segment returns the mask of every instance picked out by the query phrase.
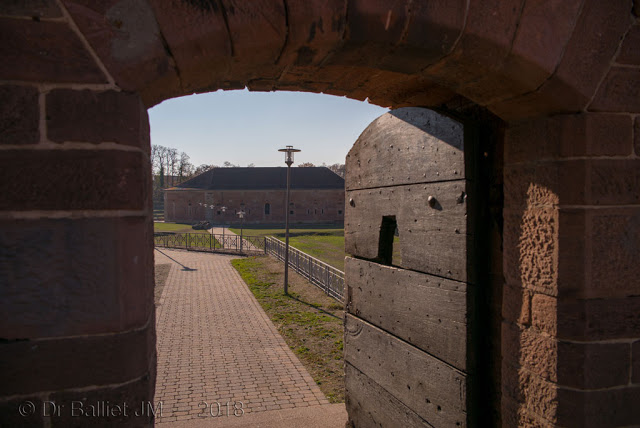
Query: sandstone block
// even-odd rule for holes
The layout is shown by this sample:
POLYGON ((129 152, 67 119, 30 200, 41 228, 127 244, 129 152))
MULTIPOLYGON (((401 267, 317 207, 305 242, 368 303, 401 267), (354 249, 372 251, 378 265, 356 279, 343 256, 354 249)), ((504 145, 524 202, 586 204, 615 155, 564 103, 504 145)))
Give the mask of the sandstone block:
POLYGON ((4 41, 0 45, 0 57, 4 58, 0 65, 0 79, 38 82, 42 81, 66 83, 107 83, 106 78, 101 71, 74 32, 68 27, 66 23, 22 20, 5 18, 0 18, 0 39, 4 41))
POLYGON ((33 144, 39 142, 39 97, 38 90, 34 87, 7 85, 2 85, 0 88, 0 144, 33 144))
POLYGON ((4 195, 0 202, 0 210, 131 210, 142 210, 147 208, 150 188, 149 162, 143 153, 114 150, 10 150, 0 152, 0 163, 4 166, 0 171, 0 193, 4 195))
POLYGON ((50 91, 46 99, 47 129, 48 138, 56 142, 89 142, 93 143, 112 142, 138 147, 148 153, 150 149, 149 136, 149 124, 146 109, 137 95, 124 92, 108 91, 99 92, 87 90, 82 91, 63 89, 50 91))

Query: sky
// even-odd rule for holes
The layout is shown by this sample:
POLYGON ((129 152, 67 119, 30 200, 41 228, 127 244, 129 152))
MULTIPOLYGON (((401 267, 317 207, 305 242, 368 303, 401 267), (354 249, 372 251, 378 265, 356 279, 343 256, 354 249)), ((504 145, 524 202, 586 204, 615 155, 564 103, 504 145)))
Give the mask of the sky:
POLYGON ((208 164, 221 165, 226 161, 242 166, 252 163, 256 166, 284 166, 284 154, 277 151, 289 144, 302 151, 295 156, 295 166, 306 161, 316 165, 344 163, 346 155, 362 131, 374 120, 389 110, 368 103, 330 95, 298 92, 250 92, 246 90, 222 91, 176 98, 165 101, 149 110, 151 130, 151 143, 174 148, 189 155, 194 165, 208 164))

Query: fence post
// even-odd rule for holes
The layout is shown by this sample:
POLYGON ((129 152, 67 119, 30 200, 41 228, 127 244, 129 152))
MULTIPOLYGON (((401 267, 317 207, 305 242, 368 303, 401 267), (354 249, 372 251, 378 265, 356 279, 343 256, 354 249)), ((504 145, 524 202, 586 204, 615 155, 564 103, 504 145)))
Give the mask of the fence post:
POLYGON ((310 283, 312 280, 312 257, 308 255, 309 261, 308 265, 309 264, 308 276, 310 283))
POLYGON ((328 267, 328 265, 325 267, 326 271, 326 290, 327 296, 329 293, 330 275, 329 265, 328 267))
POLYGON ((264 253, 267 254, 267 239, 268 238, 264 237, 264 253))

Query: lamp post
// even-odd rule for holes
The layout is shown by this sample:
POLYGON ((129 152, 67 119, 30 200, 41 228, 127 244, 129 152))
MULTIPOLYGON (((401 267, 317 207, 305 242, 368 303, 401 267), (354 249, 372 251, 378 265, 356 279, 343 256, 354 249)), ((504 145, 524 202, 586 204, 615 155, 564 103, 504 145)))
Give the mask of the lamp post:
POLYGON ((241 210, 237 213, 239 217, 241 220, 241 226, 240 245, 240 251, 243 251, 243 225, 245 213, 244 208, 244 203, 241 203, 241 210))
MULTIPOLYGON (((223 229, 222 234, 222 247, 224 250, 225 246, 225 230, 224 221, 223 219, 222 226, 223 229)), ((223 218, 224 216, 224 212, 225 214, 227 207, 225 206, 223 206, 220 208, 223 214, 223 218)))
POLYGON ((299 149, 295 149, 289 144, 286 148, 277 150, 285 153, 285 162, 287 165, 287 188, 286 195, 285 228, 285 254, 284 289, 284 294, 288 296, 288 270, 289 248, 289 218, 290 206, 289 208, 290 200, 290 176, 291 166, 294 161, 294 153, 301 151, 299 149))

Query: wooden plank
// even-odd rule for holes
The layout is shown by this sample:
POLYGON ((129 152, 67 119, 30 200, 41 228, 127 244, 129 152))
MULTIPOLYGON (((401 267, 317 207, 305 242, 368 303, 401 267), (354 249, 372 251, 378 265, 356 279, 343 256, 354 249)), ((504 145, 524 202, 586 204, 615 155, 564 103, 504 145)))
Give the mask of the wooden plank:
POLYGON ((347 311, 393 334, 465 372, 470 370, 471 356, 469 352, 471 313, 468 309, 468 288, 466 284, 422 273, 395 268, 348 257, 345 261, 345 279, 347 286, 347 311))
POLYGON ((467 426, 467 404, 468 376, 455 368, 386 332, 348 313, 345 317, 345 360, 370 378, 422 418, 435 426, 467 426))
POLYGON ((346 160, 346 189, 350 190, 460 179, 465 177, 464 146, 464 130, 462 124, 448 117, 427 109, 409 107, 394 110, 381 116, 365 129, 348 154, 346 160))
POLYGON ((433 426, 424 420, 381 387, 376 382, 346 362, 345 367, 345 402, 350 422, 357 428, 382 427, 424 428, 433 426))
POLYGON ((471 272, 467 272, 467 247, 472 238, 473 231, 468 226, 467 205, 475 196, 469 193, 470 183, 464 180, 439 183, 419 184, 372 189, 347 191, 347 200, 345 216, 345 248, 347 253, 358 257, 372 260, 377 258, 381 225, 383 216, 395 216, 398 226, 402 261, 399 266, 461 281, 470 281, 471 272), (437 202, 433 209, 428 203, 428 196, 433 196, 437 202))

